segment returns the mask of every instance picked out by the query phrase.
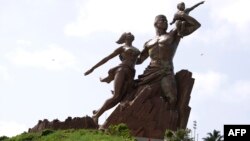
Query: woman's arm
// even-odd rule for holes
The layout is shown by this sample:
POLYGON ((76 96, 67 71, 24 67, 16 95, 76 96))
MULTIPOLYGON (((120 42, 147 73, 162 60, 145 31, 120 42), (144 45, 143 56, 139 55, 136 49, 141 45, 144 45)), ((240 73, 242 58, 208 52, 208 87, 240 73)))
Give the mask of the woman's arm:
POLYGON ((104 58, 99 62, 95 65, 89 70, 84 73, 85 76, 89 74, 95 70, 93 69, 95 69, 100 66, 102 65, 111 59, 118 55, 122 53, 123 49, 123 47, 120 47, 117 49, 112 53, 106 57, 104 58))

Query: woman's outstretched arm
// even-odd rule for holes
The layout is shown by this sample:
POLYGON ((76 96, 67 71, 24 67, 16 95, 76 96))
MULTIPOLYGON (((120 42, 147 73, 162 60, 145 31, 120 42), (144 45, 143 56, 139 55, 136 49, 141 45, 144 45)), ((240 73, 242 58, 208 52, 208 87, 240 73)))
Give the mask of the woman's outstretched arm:
POLYGON ((107 62, 108 61, 121 53, 122 53, 123 49, 124 48, 120 47, 117 49, 112 53, 106 57, 104 58, 99 62, 95 65, 89 70, 84 73, 85 76, 89 74, 95 70, 93 69, 95 69, 100 66, 107 62))

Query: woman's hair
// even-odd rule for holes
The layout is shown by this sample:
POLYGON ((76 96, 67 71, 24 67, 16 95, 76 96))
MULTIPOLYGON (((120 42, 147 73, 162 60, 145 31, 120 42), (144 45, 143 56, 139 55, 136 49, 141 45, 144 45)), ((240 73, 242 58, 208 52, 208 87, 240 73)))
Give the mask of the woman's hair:
POLYGON ((125 43, 126 38, 126 34, 128 33, 124 32, 116 42, 116 43, 120 44, 125 43))

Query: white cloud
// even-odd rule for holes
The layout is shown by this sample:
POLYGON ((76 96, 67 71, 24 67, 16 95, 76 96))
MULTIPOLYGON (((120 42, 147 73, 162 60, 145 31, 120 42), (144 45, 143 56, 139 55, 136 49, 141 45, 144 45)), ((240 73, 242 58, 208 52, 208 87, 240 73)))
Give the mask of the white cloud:
POLYGON ((10 75, 8 71, 7 67, 3 66, 0 65, 0 79, 6 80, 5 81, 10 79, 10 75))
MULTIPOLYGON (((92 0, 81 4, 78 16, 75 21, 65 26, 65 34, 69 36, 84 36, 97 31, 106 31, 115 32, 128 31, 135 32, 146 33, 153 30, 153 20, 156 15, 161 14, 166 14, 170 22, 173 15, 176 10, 176 6, 179 1, 172 1, 159 0, 155 1, 143 0, 108 0, 104 1, 100 0, 92 0)), ((214 23, 226 24, 228 22, 240 28, 246 28, 250 21, 250 15, 245 13, 248 9, 248 5, 250 4, 250 0, 230 0, 224 1, 210 0, 205 2, 202 8, 207 10, 202 12, 194 11, 201 17, 205 17, 210 16, 214 23)), ((198 2, 194 0, 190 0, 185 2, 188 8, 198 2)))
POLYGON ((248 124, 250 121, 249 119, 250 115, 249 113, 250 111, 249 103, 250 99, 250 80, 231 80, 229 76, 225 74, 213 71, 209 71, 205 73, 194 73, 195 82, 192 94, 191 103, 192 110, 189 121, 189 128, 192 128, 192 121, 197 120, 198 124, 198 128, 197 132, 201 138, 206 136, 206 133, 211 132, 215 129, 219 130, 223 133, 223 124, 248 124))
POLYGON ((17 49, 15 52, 12 52, 6 55, 7 58, 14 64, 19 66, 32 67, 39 68, 43 68, 49 70, 62 70, 67 68, 71 68, 76 69, 76 60, 75 56, 66 50, 53 44, 52 45, 48 45, 50 46, 44 50, 29 51, 22 48, 17 49))
POLYGON ((203 95, 209 95, 216 94, 218 89, 222 87, 223 84, 227 79, 226 75, 217 72, 211 71, 204 73, 194 73, 195 83, 194 88, 197 92, 202 94, 203 95))
POLYGON ((17 40, 17 44, 19 45, 26 46, 31 46, 32 42, 27 40, 23 40, 19 39, 21 40, 17 40))
POLYGON ((250 80, 240 80, 242 79, 236 80, 230 80, 230 77, 225 74, 217 72, 211 71, 209 71, 205 73, 194 73, 195 82, 194 89, 194 93, 199 94, 199 100, 213 99, 214 98, 217 100, 223 99, 222 103, 234 103, 243 104, 249 100, 250 100, 250 80))
MULTIPOLYGON (((92 0, 85 3, 80 8, 80 13, 76 21, 69 24, 65 27, 65 34, 71 36, 84 36, 97 31, 104 31, 119 32, 123 31, 140 32, 144 33, 149 31, 153 31, 153 20, 156 15, 161 14, 167 13, 166 11, 170 9, 171 2, 164 0, 153 1, 137 0, 104 0, 106 1, 100 0, 92 0)), ((171 8, 172 11, 176 9, 171 8)))
MULTIPOLYGON (((172 1, 159 0, 155 1, 143 0, 108 0, 104 1, 100 0, 90 0, 92 1, 83 2, 79 7, 79 11, 78 15, 76 19, 70 23, 66 25, 64 31, 66 35, 71 36, 86 36, 94 32, 103 31, 114 32, 118 32, 130 31, 135 34, 140 33, 145 33, 154 32, 153 23, 154 17, 159 14, 163 14, 167 15, 169 22, 172 18, 175 11, 176 13, 176 4, 181 1, 172 1)), ((246 0, 241 0, 237 1, 233 0, 224 1, 211 0, 205 1, 204 5, 203 5, 191 14, 201 22, 203 31, 200 28, 197 33, 187 38, 188 39, 193 40, 194 38, 201 41, 206 44, 211 44, 211 41, 215 41, 221 44, 226 40, 233 38, 236 36, 241 36, 243 37, 250 32, 245 29, 249 29, 248 25, 250 21, 250 15, 245 13, 248 5, 249 5, 250 1, 246 0), (244 34, 237 33, 240 29, 244 34), (234 33, 240 34, 236 35, 234 33)), ((185 2, 188 8, 194 4, 198 2, 194 0, 190 0, 185 2)))
MULTIPOLYGON (((238 1, 232 0, 223 1, 213 0, 208 0, 210 1, 205 1, 204 5, 200 8, 199 7, 199 11, 193 13, 199 15, 196 15, 199 22, 200 21, 202 26, 201 27, 196 33, 189 36, 184 40, 188 39, 191 41, 195 40, 199 40, 201 41, 206 45, 211 45, 211 43, 213 47, 218 46, 227 48, 227 49, 231 47, 233 48, 236 46, 227 45, 227 43, 233 39, 238 38, 235 42, 240 43, 238 42, 247 41, 246 37, 250 36, 249 35, 250 28, 249 27, 250 21, 250 17, 248 5, 250 5, 250 1, 248 0, 236 0, 238 1)), ((193 3, 188 1, 187 3, 193 3)))
POLYGON ((226 103, 236 104, 238 105, 247 104, 250 99, 250 81, 242 80, 238 80, 240 81, 237 81, 231 85, 226 89, 221 90, 221 94, 223 95, 220 97, 224 99, 226 103))
POLYGON ((27 131, 27 129, 28 129, 26 125, 11 121, 0 121, 0 136, 6 136, 11 137, 21 133, 25 131, 27 131))
POLYGON ((249 13, 249 9, 250 1, 248 0, 236 0, 238 1, 233 0, 235 1, 230 1, 230 2, 225 4, 225 6, 221 8, 220 13, 218 13, 221 18, 226 20, 232 23, 241 28, 249 25, 250 19, 250 15, 246 13, 249 13))
POLYGON ((210 0, 212 1, 208 1, 208 5, 210 10, 210 15, 214 21, 215 22, 224 22, 224 25, 227 21, 228 22, 238 27, 239 28, 247 28, 250 21, 250 15, 246 13, 249 13, 249 9, 248 7, 250 3, 250 1, 248 0, 240 0, 234 1, 236 0, 219 1, 215 0, 210 0))

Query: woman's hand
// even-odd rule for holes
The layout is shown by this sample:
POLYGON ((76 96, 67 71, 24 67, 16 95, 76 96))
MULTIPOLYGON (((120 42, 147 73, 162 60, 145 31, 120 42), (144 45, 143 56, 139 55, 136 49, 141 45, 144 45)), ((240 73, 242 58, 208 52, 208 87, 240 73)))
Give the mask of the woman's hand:
POLYGON ((92 68, 91 69, 85 72, 84 74, 85 76, 89 74, 95 70, 92 68))

